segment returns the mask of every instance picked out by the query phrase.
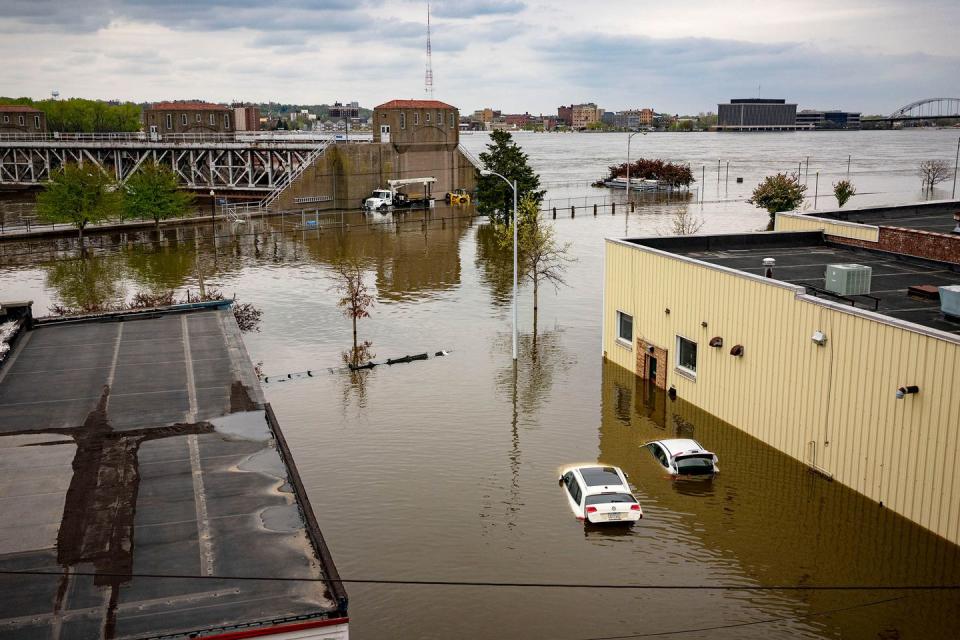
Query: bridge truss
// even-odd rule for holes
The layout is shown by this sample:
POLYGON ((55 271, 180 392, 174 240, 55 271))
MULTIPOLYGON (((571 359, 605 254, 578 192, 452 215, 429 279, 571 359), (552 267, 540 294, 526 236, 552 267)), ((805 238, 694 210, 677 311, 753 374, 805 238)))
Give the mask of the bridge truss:
POLYGON ((111 176, 119 183, 123 183, 145 163, 154 162, 167 166, 176 174, 182 187, 193 190, 244 191, 264 193, 281 189, 313 162, 322 151, 325 143, 192 142, 188 143, 164 142, 38 141, 0 140, 0 186, 35 186, 48 181, 52 173, 67 163, 90 164, 111 176))
POLYGON ((889 116, 888 120, 917 119, 960 118, 960 98, 928 98, 913 102, 895 111, 889 116))

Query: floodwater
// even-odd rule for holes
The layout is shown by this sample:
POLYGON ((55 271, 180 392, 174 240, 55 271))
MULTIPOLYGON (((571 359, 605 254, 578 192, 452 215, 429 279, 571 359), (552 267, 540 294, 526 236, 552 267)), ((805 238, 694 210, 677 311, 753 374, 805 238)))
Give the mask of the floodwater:
MULTIPOLYGON (((117 300, 141 289, 196 289, 198 264, 207 284, 263 308, 262 331, 245 335, 247 349, 269 379, 310 369, 315 376, 265 385, 341 574, 345 579, 582 584, 592 588, 348 584, 353 635, 358 638, 553 638, 568 640, 670 634, 685 638, 954 638, 960 605, 958 590, 903 588, 960 585, 959 549, 678 399, 674 402, 602 359, 599 326, 604 236, 665 234, 677 202, 642 205, 635 214, 559 216, 555 224, 558 241, 571 243, 567 287, 541 288, 538 331, 534 336, 530 287, 520 291, 520 359, 511 365, 509 257, 500 252, 487 223, 460 210, 345 217, 349 230, 326 220, 322 230, 300 229, 300 217, 220 227, 214 240, 209 226, 166 231, 164 242, 153 242, 151 232, 95 238, 89 259, 79 260, 71 241, 0 244, 0 299, 33 298, 38 313, 55 303, 76 305, 117 300), (646 517, 631 529, 588 528, 574 519, 556 479, 561 464, 598 460, 621 466, 630 476, 646 517), (350 324, 337 307, 332 265, 344 255, 359 259, 377 303, 358 327, 379 360, 448 349, 450 355, 349 374, 340 369, 341 353, 350 347, 350 324), (721 472, 711 483, 671 482, 640 444, 672 435, 696 438, 719 455, 721 472), (595 585, 627 585, 645 588, 604 590, 595 585)), ((578 136, 531 136, 521 138, 537 165, 536 144, 563 146, 548 182, 595 173, 616 160, 573 162, 578 136)), ((764 226, 767 215, 736 203, 686 204, 712 230, 750 230, 764 226)), ((908 146, 915 157, 948 155, 950 140, 943 132, 876 132, 908 146)), ((909 179, 892 172, 889 201, 908 200, 909 179)), ((763 137, 762 145, 797 145, 794 134, 763 137)), ((748 144, 748 139, 717 135, 718 144, 748 144)))

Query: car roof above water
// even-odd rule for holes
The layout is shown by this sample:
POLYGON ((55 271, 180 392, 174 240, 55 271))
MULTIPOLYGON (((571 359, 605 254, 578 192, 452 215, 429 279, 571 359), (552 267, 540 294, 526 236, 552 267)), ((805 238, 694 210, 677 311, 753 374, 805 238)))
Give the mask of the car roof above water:
POLYGON ((585 483, 589 487, 614 486, 618 487, 624 486, 622 479, 616 467, 599 465, 588 467, 580 467, 579 471, 585 483))
POLYGON ((692 439, 668 439, 657 441, 673 456, 686 453, 710 453, 699 443, 692 439))

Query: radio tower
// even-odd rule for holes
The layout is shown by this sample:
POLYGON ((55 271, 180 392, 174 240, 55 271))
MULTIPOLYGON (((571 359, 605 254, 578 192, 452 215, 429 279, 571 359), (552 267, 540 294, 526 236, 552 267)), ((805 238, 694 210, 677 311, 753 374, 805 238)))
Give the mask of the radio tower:
POLYGON ((425 93, 428 99, 433 99, 433 82, 432 59, 432 53, 430 33, 430 6, 428 2, 427 9, 427 30, 426 53, 425 89, 425 93))

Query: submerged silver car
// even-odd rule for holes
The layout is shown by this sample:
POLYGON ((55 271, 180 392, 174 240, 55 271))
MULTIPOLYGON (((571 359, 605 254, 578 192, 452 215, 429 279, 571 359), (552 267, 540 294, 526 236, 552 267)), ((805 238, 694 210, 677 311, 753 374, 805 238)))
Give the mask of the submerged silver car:
POLYGON ((668 474, 674 477, 686 477, 709 478, 719 472, 717 456, 703 447, 700 443, 691 439, 666 439, 649 442, 644 445, 668 474))

